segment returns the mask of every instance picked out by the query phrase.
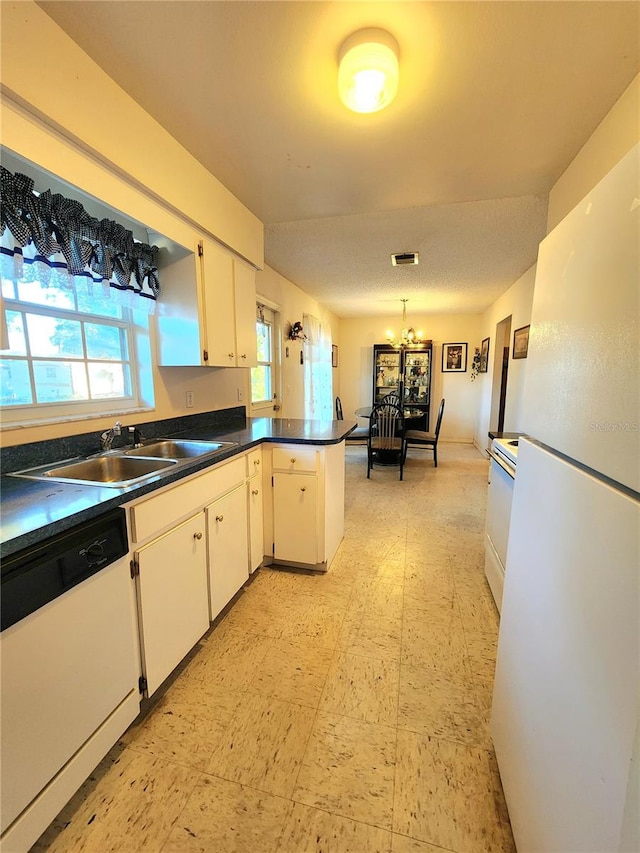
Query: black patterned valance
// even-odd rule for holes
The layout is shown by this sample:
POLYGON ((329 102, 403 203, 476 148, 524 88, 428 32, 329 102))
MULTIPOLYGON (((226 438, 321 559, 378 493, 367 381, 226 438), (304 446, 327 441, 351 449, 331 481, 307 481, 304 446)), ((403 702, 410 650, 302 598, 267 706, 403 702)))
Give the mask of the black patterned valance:
POLYGON ((129 295, 156 302, 160 291, 157 266, 158 247, 134 241, 132 232, 114 221, 107 219, 98 220, 90 215, 79 202, 48 190, 36 195, 32 178, 19 173, 13 174, 0 165, 1 276, 16 281, 38 280, 45 284, 51 281, 71 285, 72 279, 79 276, 129 295))

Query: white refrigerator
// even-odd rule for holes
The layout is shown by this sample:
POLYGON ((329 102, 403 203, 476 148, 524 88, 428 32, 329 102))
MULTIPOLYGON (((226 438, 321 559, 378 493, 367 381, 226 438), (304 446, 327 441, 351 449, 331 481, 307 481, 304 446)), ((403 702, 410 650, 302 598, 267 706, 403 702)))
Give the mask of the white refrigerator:
POLYGON ((639 654, 640 433, 639 308, 640 282, 640 145, 636 145, 541 244, 537 266, 525 387, 522 431, 532 438, 520 441, 511 519, 492 712, 492 734, 518 853, 610 853, 640 851, 638 765, 639 654))

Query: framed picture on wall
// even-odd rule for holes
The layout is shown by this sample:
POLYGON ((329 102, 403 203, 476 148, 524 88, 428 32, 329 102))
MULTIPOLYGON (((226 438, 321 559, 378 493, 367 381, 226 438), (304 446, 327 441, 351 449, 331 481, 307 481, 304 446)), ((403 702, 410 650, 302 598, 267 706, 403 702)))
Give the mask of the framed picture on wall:
POLYGON ((513 359, 527 358, 528 351, 529 335, 530 326, 528 325, 514 330, 513 353, 513 359))
POLYGON ((336 345, 332 345, 332 365, 333 369, 338 367, 338 346, 336 345))
POLYGON ((442 372, 466 372, 467 368, 467 355, 468 343, 444 343, 442 349, 442 372))
POLYGON ((490 337, 482 340, 481 346, 480 357, 480 363, 478 369, 478 373, 486 373, 488 369, 489 346, 490 342, 490 337))

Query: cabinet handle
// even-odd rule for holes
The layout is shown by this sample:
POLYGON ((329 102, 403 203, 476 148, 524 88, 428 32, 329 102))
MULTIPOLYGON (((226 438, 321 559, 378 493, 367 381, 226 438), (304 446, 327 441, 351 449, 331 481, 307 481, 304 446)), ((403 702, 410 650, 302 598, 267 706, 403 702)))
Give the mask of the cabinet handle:
POLYGON ((291 458, 290 461, 293 464, 295 464, 296 460, 295 458, 291 458))
POLYGON ((223 515, 217 515, 215 518, 216 522, 222 522, 224 519, 223 515))
POLYGON ((229 359, 233 359, 234 358, 234 354, 235 353, 231 352, 227 354, 229 359))
POLYGON ((194 541, 195 540, 201 540, 203 535, 202 532, 197 532, 193 534, 194 541))
POLYGON ((254 496, 259 494, 259 492, 256 488, 255 490, 252 490, 252 495, 254 495, 254 496))
POLYGON ((260 464, 260 460, 258 459, 259 460, 254 460, 253 464, 256 466, 259 466, 260 464))
POLYGON ((301 487, 300 491, 303 492, 307 491, 306 490, 306 487, 301 487))
POLYGON ((246 354, 242 354, 241 357, 242 359, 246 359, 247 357, 247 355, 246 354))

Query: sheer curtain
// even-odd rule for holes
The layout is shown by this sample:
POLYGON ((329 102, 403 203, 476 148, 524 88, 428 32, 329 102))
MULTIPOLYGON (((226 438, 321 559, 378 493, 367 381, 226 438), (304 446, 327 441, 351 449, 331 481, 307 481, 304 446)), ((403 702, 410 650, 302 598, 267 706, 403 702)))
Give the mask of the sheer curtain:
POLYGON ((315 316, 304 314, 303 319, 303 326, 306 336, 304 344, 305 365, 304 382, 304 397, 305 419, 333 420, 332 357, 332 343, 330 329, 327 324, 323 325, 315 316))

